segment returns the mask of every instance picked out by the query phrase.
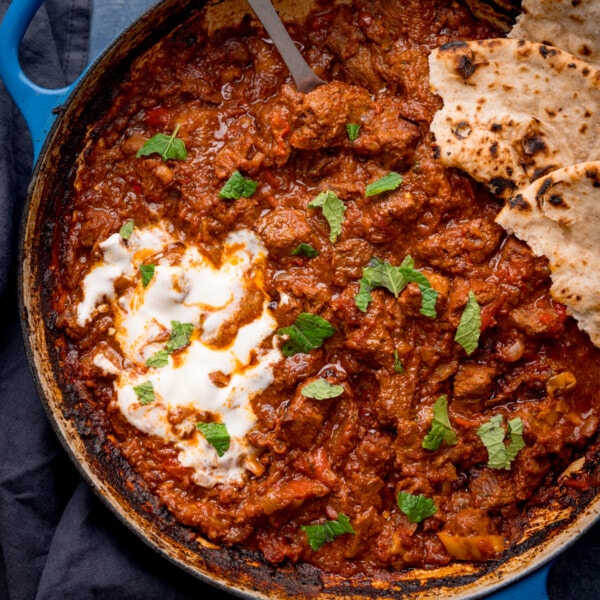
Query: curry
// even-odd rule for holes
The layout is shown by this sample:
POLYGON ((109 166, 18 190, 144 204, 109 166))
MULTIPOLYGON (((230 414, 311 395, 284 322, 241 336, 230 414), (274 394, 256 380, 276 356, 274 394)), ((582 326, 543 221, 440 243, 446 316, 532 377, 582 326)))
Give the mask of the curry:
POLYGON ((72 193, 54 237, 53 321, 64 382, 79 398, 71 408, 85 436, 91 429, 107 455, 118 455, 129 466, 121 473, 153 500, 145 509, 173 519, 214 543, 259 552, 269 564, 306 563, 343 576, 446 565, 454 560, 492 561, 520 539, 531 507, 549 504, 558 478, 574 498, 591 484, 585 472, 566 471, 598 431, 600 353, 551 295, 549 263, 494 222, 504 203, 461 171, 443 166, 429 126, 442 101, 428 86, 428 54, 436 47, 461 41, 497 37, 502 34, 457 3, 430 0, 355 2, 349 7, 324 3, 303 25, 289 30, 314 70, 328 83, 305 95, 296 92, 276 50, 250 21, 208 37, 201 12, 143 55, 115 90, 111 107, 89 131, 72 193))

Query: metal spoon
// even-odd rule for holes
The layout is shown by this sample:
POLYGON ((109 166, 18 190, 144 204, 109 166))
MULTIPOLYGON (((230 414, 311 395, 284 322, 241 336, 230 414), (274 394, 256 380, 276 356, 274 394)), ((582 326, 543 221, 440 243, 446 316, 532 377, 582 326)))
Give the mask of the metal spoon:
POLYGON ((306 93, 325 82, 316 75, 301 55, 272 4, 270 0, 248 0, 249 4, 269 35, 294 79, 298 91, 306 93))

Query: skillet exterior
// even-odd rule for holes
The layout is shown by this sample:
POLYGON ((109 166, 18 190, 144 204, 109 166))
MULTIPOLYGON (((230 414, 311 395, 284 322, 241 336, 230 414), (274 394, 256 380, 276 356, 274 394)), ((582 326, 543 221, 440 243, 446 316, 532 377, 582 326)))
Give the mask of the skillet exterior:
MULTIPOLYGON (((247 598, 365 598, 476 598, 525 575, 550 559, 593 523, 598 507, 598 488, 592 488, 582 496, 579 505, 565 508, 561 512, 540 510, 532 519, 529 533, 503 560, 484 564, 463 563, 432 571, 416 570, 395 575, 388 580, 352 579, 323 575, 315 569, 304 566, 275 568, 262 562, 259 556, 219 547, 197 537, 196 533, 175 523, 167 513, 152 509, 153 498, 145 496, 141 486, 136 486, 135 476, 121 460, 92 414, 86 414, 77 403, 77 391, 62 385, 55 344, 55 329, 47 295, 53 290, 50 267, 53 229, 61 226, 56 216, 67 199, 69 187, 74 179, 76 157, 81 152, 86 129, 109 102, 114 81, 120 78, 135 58, 194 10, 201 10, 197 3, 168 0, 144 16, 113 44, 78 86, 50 134, 34 173, 22 232, 20 286, 24 330, 30 363, 47 413, 62 443, 82 474, 99 496, 123 522, 160 554, 199 578, 220 588, 247 598)), ((224 19, 242 18, 246 4, 241 1, 208 2, 215 28, 224 19)), ((591 448, 587 464, 593 481, 600 481, 599 448, 591 448)), ((300 18, 307 4, 288 2, 286 14, 291 18, 300 18)))

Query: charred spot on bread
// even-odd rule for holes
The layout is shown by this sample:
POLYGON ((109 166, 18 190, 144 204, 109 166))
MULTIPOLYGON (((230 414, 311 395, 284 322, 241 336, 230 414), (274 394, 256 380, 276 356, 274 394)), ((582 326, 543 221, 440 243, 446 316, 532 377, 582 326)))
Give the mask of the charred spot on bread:
POLYGON ((491 191, 499 195, 507 191, 514 191, 517 187, 513 180, 501 177, 495 177, 490 180, 489 186, 491 191))
POLYGON ((510 208, 518 210, 523 211, 531 210, 531 206, 524 198, 521 194, 517 194, 509 200, 508 204, 509 204, 510 208))

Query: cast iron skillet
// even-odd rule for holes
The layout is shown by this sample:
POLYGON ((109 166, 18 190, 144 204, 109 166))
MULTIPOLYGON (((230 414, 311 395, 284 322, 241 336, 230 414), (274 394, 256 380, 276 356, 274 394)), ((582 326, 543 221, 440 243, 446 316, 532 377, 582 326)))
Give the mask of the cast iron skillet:
MULTIPOLYGON (((250 11, 244 0, 165 0, 143 15, 102 54, 73 87, 48 91, 32 84, 18 67, 17 50, 26 28, 42 0, 13 0, 0 29, 0 75, 23 113, 32 132, 36 162, 22 226, 19 282, 23 329, 30 364, 43 405, 60 440, 85 479, 116 516, 157 552, 203 581, 244 598, 277 599, 307 597, 332 600, 342 598, 399 598, 418 600, 478 598, 521 580, 528 584, 519 593, 544 599, 544 583, 548 562, 592 525, 600 507, 600 490, 592 489, 582 495, 580 504, 557 511, 537 510, 523 539, 501 560, 483 564, 457 563, 435 570, 410 570, 379 580, 328 576, 307 565, 275 567, 265 564, 259 556, 243 551, 218 547, 177 523, 166 513, 150 520, 146 502, 154 502, 138 490, 124 486, 124 480, 134 480, 90 416, 83 414, 77 404, 77 391, 62 384, 54 343, 51 312, 47 309, 52 283, 48 268, 51 257, 51 241, 61 207, 67 202, 68 190, 74 178, 76 157, 82 149, 86 129, 110 103, 112 89, 136 57, 196 10, 209 10, 215 24, 236 19, 250 11), (544 565, 532 578, 522 579, 544 565)), ((300 0, 282 0, 276 5, 285 17, 299 19, 311 3, 300 0)), ((596 449, 598 459, 586 462, 587 470, 600 471, 600 449, 596 449)))

